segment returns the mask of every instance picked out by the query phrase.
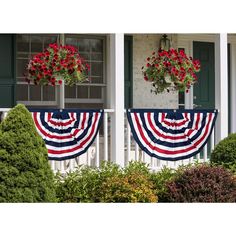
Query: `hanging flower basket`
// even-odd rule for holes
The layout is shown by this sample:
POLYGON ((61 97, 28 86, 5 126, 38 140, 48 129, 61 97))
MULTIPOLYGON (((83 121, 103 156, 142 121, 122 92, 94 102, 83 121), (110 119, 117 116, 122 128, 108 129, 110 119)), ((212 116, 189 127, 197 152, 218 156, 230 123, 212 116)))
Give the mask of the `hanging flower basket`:
POLYGON ((188 92, 190 88, 197 80, 196 73, 200 71, 200 64, 199 60, 193 60, 192 57, 188 57, 183 50, 178 51, 172 48, 167 51, 161 49, 157 52, 153 52, 151 57, 146 58, 147 62, 145 67, 142 67, 142 72, 144 76, 144 80, 152 83, 153 88, 150 92, 161 93, 167 91, 167 92, 172 91, 184 91, 188 92))
POLYGON ((88 70, 90 69, 89 66, 80 55, 75 47, 67 45, 63 46, 55 44, 50 44, 48 48, 43 52, 36 55, 30 60, 28 66, 27 65, 26 80, 27 82, 42 85, 50 85, 54 86, 58 84, 62 84, 63 79, 66 85, 73 85, 79 82, 84 82, 87 78, 88 70))

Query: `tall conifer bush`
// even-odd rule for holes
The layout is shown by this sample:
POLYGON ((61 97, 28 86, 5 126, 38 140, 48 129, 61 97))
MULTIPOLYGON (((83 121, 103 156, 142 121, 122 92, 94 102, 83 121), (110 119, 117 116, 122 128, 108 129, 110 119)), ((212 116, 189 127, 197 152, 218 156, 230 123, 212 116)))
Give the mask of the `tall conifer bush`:
POLYGON ((44 142, 37 132, 30 113, 25 107, 26 106, 20 104, 10 110, 7 116, 0 125, 0 202, 56 202, 54 183, 54 178, 53 173, 49 165, 47 157, 47 151, 44 142))

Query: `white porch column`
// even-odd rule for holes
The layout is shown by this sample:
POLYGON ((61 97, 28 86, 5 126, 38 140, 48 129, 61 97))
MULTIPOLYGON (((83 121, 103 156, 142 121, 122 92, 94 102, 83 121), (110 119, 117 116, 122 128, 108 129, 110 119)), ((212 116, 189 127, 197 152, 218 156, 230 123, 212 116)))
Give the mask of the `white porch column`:
POLYGON ((111 161, 116 163, 124 167, 124 34, 111 34, 109 42, 109 55, 110 75, 110 80, 108 85, 110 89, 110 95, 109 93, 110 101, 110 108, 115 110, 111 117, 111 161))
POLYGON ((231 43, 231 54, 230 52, 231 59, 230 57, 231 63, 231 67, 230 65, 231 70, 230 74, 231 76, 230 87, 231 95, 230 100, 231 98, 231 104, 230 102, 231 108, 231 133, 236 133, 236 103, 235 105, 236 99, 236 43, 231 43))
POLYGON ((228 74, 227 53, 227 34, 225 33, 221 33, 216 36, 215 51, 215 85, 215 103, 216 107, 219 111, 218 117, 217 119, 215 133, 216 131, 216 141, 215 139, 216 144, 221 140, 226 137, 228 136, 228 74))

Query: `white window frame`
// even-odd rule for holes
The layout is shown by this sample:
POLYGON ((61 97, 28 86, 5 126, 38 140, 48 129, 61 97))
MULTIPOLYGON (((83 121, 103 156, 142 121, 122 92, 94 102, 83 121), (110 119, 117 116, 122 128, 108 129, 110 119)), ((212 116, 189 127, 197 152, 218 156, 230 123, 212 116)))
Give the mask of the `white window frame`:
MULTIPOLYGON (((107 87, 106 60, 107 62, 106 53, 106 35, 101 35, 81 34, 66 34, 64 35, 65 39, 65 43, 66 41, 66 37, 82 38, 87 39, 99 39, 103 40, 103 53, 102 51, 103 57, 103 83, 85 83, 79 84, 78 82, 77 86, 96 87, 102 87, 101 94, 102 96, 99 100, 99 98, 66 98, 65 96, 65 104, 71 104, 75 103, 82 104, 103 104, 104 108, 106 104, 106 93, 107 87)), ((88 97, 90 96, 90 93, 88 91, 88 97)), ((76 97, 77 97, 77 88, 76 90, 76 97)))
MULTIPOLYGON (((43 90, 41 85, 41 100, 35 101, 30 100, 30 86, 27 82, 17 81, 16 83, 20 85, 29 85, 27 86, 28 92, 28 100, 17 100, 16 102, 17 104, 21 103, 26 105, 27 106, 58 106, 58 97, 59 99, 58 92, 58 86, 55 87, 55 100, 49 101, 43 101, 43 90)), ((34 36, 46 36, 44 37, 56 36, 56 34, 20 34, 23 35, 29 35, 29 53, 32 54, 31 49, 31 37, 34 36)), ((25 59, 27 58, 16 57, 16 60, 21 59, 25 59)), ((57 37, 58 37, 57 41, 59 42, 60 38, 60 36, 58 33, 57 37)), ((17 79, 20 78, 24 78, 23 77, 19 76, 15 78, 17 79)), ((44 47, 44 40, 43 42, 43 49, 44 47)), ((35 53, 37 53, 36 51, 35 53)))

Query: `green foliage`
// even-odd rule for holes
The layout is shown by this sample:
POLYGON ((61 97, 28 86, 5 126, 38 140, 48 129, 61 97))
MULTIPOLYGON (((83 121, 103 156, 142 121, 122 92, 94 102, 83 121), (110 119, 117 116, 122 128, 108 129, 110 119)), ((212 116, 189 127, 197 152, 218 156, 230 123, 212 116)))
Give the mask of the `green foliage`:
POLYGON ((0 126, 0 202, 56 202, 54 183, 54 177, 48 162, 47 155, 47 151, 44 142, 37 132, 32 119, 31 115, 24 105, 18 105, 10 111, 0 126))
POLYGON ((204 164, 186 168, 172 179, 171 181, 166 184, 167 189, 166 194, 166 201, 171 202, 236 202, 236 179, 234 175, 229 171, 221 167, 214 167, 204 164))
POLYGON ((135 173, 139 173, 143 175, 149 176, 150 172, 148 168, 147 164, 146 164, 142 162, 136 161, 130 161, 128 165, 123 169, 124 173, 128 175, 129 174, 135 173))
POLYGON ((149 171, 147 167, 144 163, 136 162, 130 162, 128 166, 124 168, 120 175, 111 176, 105 180, 102 184, 100 191, 101 195, 101 202, 157 202, 158 198, 157 198, 155 189, 153 184, 149 178, 149 171))
POLYGON ((157 172, 150 173, 150 178, 154 185, 156 190, 156 193, 158 197, 158 201, 161 202, 166 202, 166 198, 167 190, 166 184, 171 180, 173 179, 177 172, 176 171, 176 170, 166 167, 163 168, 163 169, 157 172))
POLYGON ((142 67, 142 72, 144 76, 144 80, 151 82, 154 88, 151 92, 155 92, 155 94, 160 93, 167 91, 167 92, 172 91, 183 91, 187 90, 197 81, 196 72, 200 71, 200 60, 193 60, 185 54, 183 50, 178 51, 172 48, 166 51, 161 49, 157 52, 153 52, 151 56, 146 59, 146 65, 142 67))
POLYGON ((93 167, 83 166, 78 167, 74 172, 70 172, 64 176, 58 173, 56 177, 56 188, 57 196, 60 202, 100 202, 100 187, 103 181, 107 178, 114 176, 119 176, 121 170, 118 165, 110 163, 106 163, 104 162, 100 168, 93 167))
POLYGON ((151 181, 145 175, 141 174, 137 174, 137 173, 138 172, 126 175, 119 176, 121 177, 116 176, 109 178, 105 181, 102 183, 101 190, 101 202, 133 202, 131 203, 140 202, 157 202, 157 197, 155 194, 154 187, 151 181))
POLYGON ((231 134, 226 138, 219 142, 216 146, 211 155, 211 164, 214 165, 221 165, 228 169, 229 169, 235 173, 236 175, 236 134, 231 134))
POLYGON ((107 162, 104 162, 100 168, 86 167, 80 167, 74 172, 69 173, 65 176, 57 174, 57 195, 60 202, 157 202, 157 196, 156 198, 154 187, 152 183, 149 179, 147 166, 146 168, 144 164, 136 163, 132 163, 127 167, 122 169, 118 165, 107 162))

